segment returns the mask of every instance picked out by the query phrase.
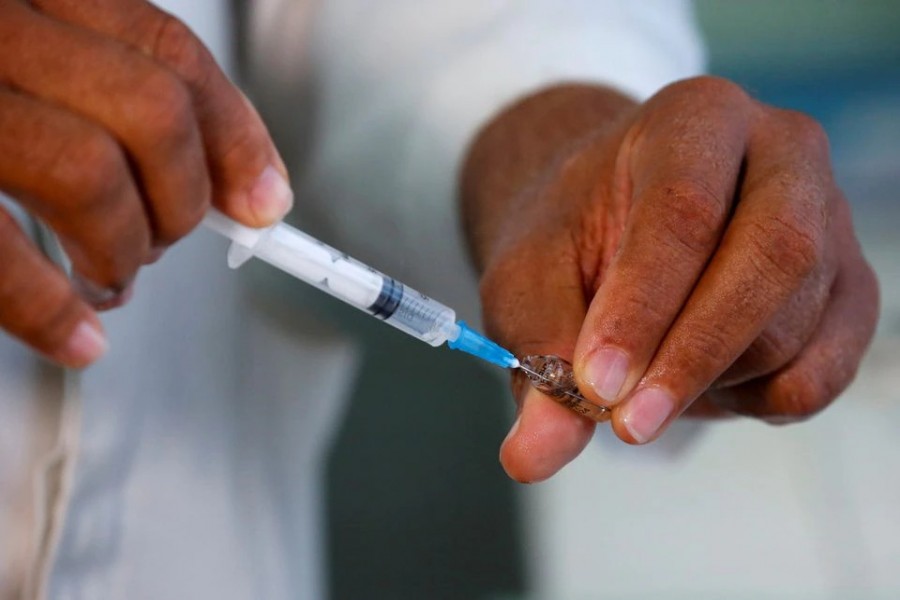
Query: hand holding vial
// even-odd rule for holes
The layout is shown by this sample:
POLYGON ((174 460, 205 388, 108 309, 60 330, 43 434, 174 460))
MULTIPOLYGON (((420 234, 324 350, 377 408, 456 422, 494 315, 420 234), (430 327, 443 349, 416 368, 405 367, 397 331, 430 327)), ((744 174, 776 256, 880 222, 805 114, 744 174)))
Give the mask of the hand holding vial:
MULTIPOLYGON (((878 284, 857 243, 847 201, 833 180, 826 136, 818 124, 805 115, 761 104, 728 80, 704 77, 671 84, 641 105, 600 85, 561 85, 539 92, 502 112, 482 132, 469 153, 462 180, 463 210, 473 256, 480 271, 486 334, 517 355, 555 355, 573 364, 574 381, 586 401, 610 410, 612 429, 626 443, 641 444, 653 441, 681 414, 716 416, 740 414, 779 423, 805 419, 828 405, 851 381, 874 331, 878 312, 878 284)), ((518 386, 519 416, 500 452, 505 469, 515 480, 536 481, 549 477, 578 454, 589 441, 596 424, 528 386, 518 386)))

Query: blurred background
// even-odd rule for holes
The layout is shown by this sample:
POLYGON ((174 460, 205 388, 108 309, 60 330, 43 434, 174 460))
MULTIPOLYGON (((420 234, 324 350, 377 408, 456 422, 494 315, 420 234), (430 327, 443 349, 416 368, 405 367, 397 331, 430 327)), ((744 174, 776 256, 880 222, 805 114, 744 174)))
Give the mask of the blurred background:
POLYGON ((601 434, 582 457, 551 482, 534 486, 516 486, 506 479, 495 457, 513 412, 503 380, 452 352, 436 364, 423 358, 416 344, 355 314, 346 314, 371 340, 360 384, 332 451, 327 472, 330 584, 334 599, 458 598, 583 600, 595 598, 874 599, 900 597, 900 245, 900 1, 760 0, 753 2, 699 0, 697 17, 709 43, 710 72, 735 79, 763 101, 808 112, 823 122, 831 140, 837 178, 852 202, 863 245, 881 278, 883 306, 878 336, 854 385, 835 406, 805 425, 779 429, 747 421, 714 427, 683 422, 652 448, 629 448, 601 434))

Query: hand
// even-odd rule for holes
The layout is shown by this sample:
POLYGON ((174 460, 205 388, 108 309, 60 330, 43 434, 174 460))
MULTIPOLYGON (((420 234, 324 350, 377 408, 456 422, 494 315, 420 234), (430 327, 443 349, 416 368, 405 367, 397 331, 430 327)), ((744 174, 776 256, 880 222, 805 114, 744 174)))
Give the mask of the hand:
MULTIPOLYGON (((654 440, 684 412, 705 415, 741 414, 779 423, 804 419, 825 407, 848 385, 873 334, 878 312, 877 282, 855 239, 848 204, 833 181, 825 133, 810 117, 757 103, 736 85, 715 78, 699 78, 670 85, 641 106, 605 88, 566 85, 526 99, 502 114, 480 135, 470 154, 463 181, 464 212, 475 259, 483 273, 481 287, 487 333, 518 354, 557 354, 572 361, 579 387, 587 398, 613 408, 612 428, 623 441, 640 444, 654 440)), ((582 451, 595 425, 517 381, 519 416, 500 453, 504 467, 515 480, 534 481, 547 478, 582 451)))
POLYGON ((191 231, 199 223, 211 202, 227 214, 250 226, 267 226, 288 211, 292 200, 284 167, 258 115, 218 67, 210 54, 186 26, 144 0, 0 0, 0 188, 55 231, 73 266, 75 286, 32 245, 9 214, 0 210, 0 326, 57 362, 78 368, 92 362, 105 350, 105 339, 93 308, 108 308, 124 302, 139 267, 156 259, 164 249, 191 231))

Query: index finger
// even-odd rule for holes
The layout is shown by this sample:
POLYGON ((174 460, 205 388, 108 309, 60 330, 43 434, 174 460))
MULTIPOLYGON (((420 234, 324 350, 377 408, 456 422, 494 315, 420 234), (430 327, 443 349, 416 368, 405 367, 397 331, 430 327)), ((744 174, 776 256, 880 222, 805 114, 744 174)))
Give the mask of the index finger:
POLYGON ((611 407, 636 385, 695 285, 718 244, 728 220, 744 154, 751 111, 747 110, 750 99, 735 85, 709 78, 672 86, 647 102, 647 115, 621 150, 616 176, 628 180, 624 188, 632 203, 619 249, 591 303, 575 350, 575 372, 581 390, 589 399, 611 407))
POLYGON ((707 389, 757 338, 781 307, 808 281, 824 277, 824 292, 835 275, 834 254, 827 252, 832 235, 830 214, 835 202, 824 133, 808 119, 776 111, 754 132, 747 158, 747 174, 741 189, 741 197, 723 240, 674 325, 670 329, 635 391, 613 413, 613 427, 621 438, 643 444, 654 439, 700 394, 707 389))
POLYGON ((293 196, 288 183, 287 171, 260 117, 252 106, 221 70, 204 44, 178 19, 144 0, 33 0, 32 4, 43 13, 115 38, 137 49, 171 69, 186 84, 192 95, 213 185, 213 203, 230 216, 249 226, 263 227, 281 218, 291 209, 293 196))

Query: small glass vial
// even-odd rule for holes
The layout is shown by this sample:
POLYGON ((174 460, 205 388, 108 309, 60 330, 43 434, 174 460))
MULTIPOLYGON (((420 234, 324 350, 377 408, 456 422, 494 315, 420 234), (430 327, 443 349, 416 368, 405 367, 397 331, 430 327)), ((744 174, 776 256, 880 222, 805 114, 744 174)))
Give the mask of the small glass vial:
POLYGON ((610 409, 593 403, 582 396, 576 384, 571 364, 558 356, 550 355, 531 355, 520 359, 520 368, 527 376, 533 387, 570 409, 597 422, 604 422, 609 420, 611 415, 610 409))

